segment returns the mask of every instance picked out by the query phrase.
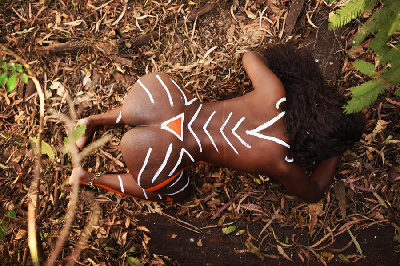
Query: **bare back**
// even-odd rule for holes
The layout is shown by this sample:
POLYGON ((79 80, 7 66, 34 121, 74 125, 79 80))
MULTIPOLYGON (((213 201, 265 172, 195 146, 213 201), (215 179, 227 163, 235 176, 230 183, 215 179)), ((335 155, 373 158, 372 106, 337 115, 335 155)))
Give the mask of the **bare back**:
POLYGON ((136 127, 125 134, 121 144, 124 158, 133 177, 137 177, 137 183, 148 191, 161 190, 161 193, 167 193, 166 185, 178 178, 182 170, 195 163, 202 162, 235 168, 239 170, 269 174, 278 160, 284 162, 288 147, 287 140, 284 134, 285 130, 282 107, 285 98, 283 87, 274 88, 279 93, 272 97, 262 90, 256 90, 241 97, 225 101, 203 104, 182 90, 174 80, 167 75, 158 73, 153 73, 140 78, 133 87, 125 100, 122 110, 121 115, 125 123, 136 127))

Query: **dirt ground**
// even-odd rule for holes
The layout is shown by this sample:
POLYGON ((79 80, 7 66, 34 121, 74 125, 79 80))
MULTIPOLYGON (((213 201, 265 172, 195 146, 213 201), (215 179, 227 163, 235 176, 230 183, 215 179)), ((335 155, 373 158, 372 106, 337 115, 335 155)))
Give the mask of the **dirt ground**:
MULTIPOLYGON (((49 144, 55 155, 53 159, 43 154, 37 222, 40 259, 44 262, 49 257, 66 222, 72 194, 68 181, 72 167, 71 157, 63 149, 66 127, 59 114, 73 116, 67 103, 70 96, 78 118, 107 111, 121 104, 131 85, 141 76, 149 72, 162 71, 176 78, 185 89, 205 103, 241 96, 252 89, 241 63, 241 57, 246 51, 259 49, 270 43, 294 42, 300 49, 311 49, 327 80, 341 92, 346 93, 349 88, 365 81, 365 77, 352 68, 352 62, 358 57, 374 63, 374 57, 364 43, 359 50, 351 50, 349 45, 364 17, 335 32, 327 31, 327 19, 331 8, 322 1, 251 0, 189 1, 170 0, 108 1, 99 0, 41 1, 0 1, 0 42, 27 61, 46 93, 43 141, 49 144)), ((276 181, 265 176, 205 165, 191 167, 193 191, 192 196, 183 203, 169 204, 149 203, 107 192, 81 187, 72 225, 56 264, 101 265, 286 265, 334 265, 346 263, 354 265, 397 265, 400 260, 400 132, 399 127, 400 99, 389 89, 366 109, 367 129, 359 143, 345 153, 339 166, 334 184, 327 190, 325 199, 315 204, 308 204, 291 195, 276 181), (376 130, 383 121, 388 123, 380 131, 376 130)), ((11 94, 0 88, 0 265, 31 265, 27 234, 28 192, 34 175, 35 157, 30 138, 37 136, 39 129, 39 98, 32 83, 20 82, 11 94)), ((127 127, 106 127, 95 134, 94 141, 111 132, 112 139, 82 159, 82 166, 90 171, 126 172, 118 145, 127 127)), ((3 60, 13 62, 14 58, 8 55, 3 60)), ((398 42, 398 33, 390 42, 398 42)))

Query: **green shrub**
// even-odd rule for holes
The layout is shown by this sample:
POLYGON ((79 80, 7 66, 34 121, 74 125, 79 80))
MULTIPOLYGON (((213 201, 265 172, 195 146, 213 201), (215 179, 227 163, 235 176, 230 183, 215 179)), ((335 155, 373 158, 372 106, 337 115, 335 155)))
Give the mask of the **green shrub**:
MULTIPOLYGON (((376 100, 379 94, 385 91, 385 88, 391 85, 396 86, 400 81, 400 43, 391 48, 386 44, 391 36, 400 30, 400 1, 396 0, 382 0, 384 5, 378 10, 374 11, 372 16, 368 20, 360 29, 353 41, 353 48, 358 48, 365 39, 371 35, 375 35, 367 47, 375 53, 377 59, 383 70, 378 72, 375 71, 375 65, 361 60, 356 60, 353 65, 355 69, 373 79, 351 89, 352 98, 345 107, 345 113, 351 113, 358 112, 376 100)), ((375 7, 377 0, 351 0, 346 3, 332 15, 329 18, 329 29, 333 30, 346 24, 353 19, 365 12, 370 11, 375 7)), ((400 89, 398 88, 396 93, 400 97, 400 89)))

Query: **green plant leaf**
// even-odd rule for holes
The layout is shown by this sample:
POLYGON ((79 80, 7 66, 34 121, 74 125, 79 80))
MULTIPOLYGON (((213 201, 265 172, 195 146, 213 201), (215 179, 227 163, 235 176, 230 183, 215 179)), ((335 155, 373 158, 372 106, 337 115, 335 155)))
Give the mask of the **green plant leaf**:
POLYGON ((14 74, 12 75, 8 78, 8 80, 6 85, 7 91, 8 93, 13 91, 15 89, 17 82, 17 76, 18 75, 14 74))
POLYGON ((357 70, 366 75, 370 77, 374 76, 376 74, 375 67, 373 64, 362 60, 357 60, 353 63, 353 67, 357 70))
POLYGON ((391 17, 389 16, 393 13, 392 12, 389 7, 384 7, 374 13, 369 19, 361 28, 358 33, 355 37, 353 41, 353 47, 359 47, 361 43, 365 40, 365 38, 371 34, 373 34, 379 30, 385 22, 387 17, 391 17))
POLYGON ((16 214, 15 211, 9 210, 11 211, 7 211, 5 214, 5 216, 10 218, 15 219, 16 218, 16 214))
MULTIPOLYGON (((73 132, 73 139, 75 143, 79 138, 81 138, 82 137, 86 130, 86 125, 82 124, 84 125, 80 125, 76 126, 76 127, 73 132)), ((64 145, 67 145, 68 143, 68 138, 64 138, 64 145)))
POLYGON ((130 266, 144 266, 140 261, 139 259, 132 257, 127 257, 127 261, 129 265, 130 266))
POLYGON ((8 71, 8 67, 6 63, 3 61, 2 62, 1 60, 0 65, 5 71, 6 73, 8 71))
POLYGON ((229 234, 235 231, 236 231, 237 227, 236 229, 236 226, 230 226, 226 228, 222 228, 222 232, 225 234, 229 234))
MULTIPOLYGON (((54 154, 53 150, 50 145, 43 140, 42 141, 42 154, 47 154, 50 159, 54 159, 54 154)), ((38 138, 36 137, 29 137, 29 138, 34 144, 36 148, 38 143, 38 138)))
POLYGON ((399 96, 400 98, 400 88, 399 89, 398 88, 396 92, 397 96, 399 96))
POLYGON ((20 64, 16 64, 15 66, 17 71, 20 73, 23 73, 23 68, 20 64))
POLYGON ((21 82, 22 80, 26 85, 28 82, 29 78, 27 74, 23 73, 20 75, 21 82))
POLYGON ((4 83, 7 77, 7 72, 3 73, 0 75, 0 87, 3 86, 4 83))
POLYGON ((14 63, 9 63, 9 69, 14 72, 16 71, 16 68, 14 63))
POLYGON ((343 107, 345 108, 344 112, 348 114, 358 112, 370 104, 375 101, 379 94, 383 92, 388 82, 381 78, 376 78, 376 79, 366 82, 360 85, 353 88, 351 92, 353 96, 351 100, 343 107))
POLYGON ((378 0, 351 0, 347 2, 339 9, 337 11, 336 9, 336 13, 330 16, 329 19, 329 28, 330 30, 334 30, 346 24, 361 14, 372 9, 376 4, 378 0))
POLYGON ((387 80, 391 82, 394 86, 395 85, 400 82, 400 66, 393 63, 391 69, 384 72, 382 76, 387 80))
POLYGON ((0 224, 0 243, 3 240, 7 233, 8 229, 8 223, 5 221, 1 221, 0 224))

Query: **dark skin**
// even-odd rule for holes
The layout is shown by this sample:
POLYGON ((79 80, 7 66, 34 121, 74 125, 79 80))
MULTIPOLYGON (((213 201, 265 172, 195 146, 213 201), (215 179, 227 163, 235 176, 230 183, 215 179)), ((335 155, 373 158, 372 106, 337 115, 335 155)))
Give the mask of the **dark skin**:
MULTIPOLYGON (((128 174, 105 174, 95 181, 95 186, 103 187, 124 195, 155 201, 180 201, 187 197, 190 191, 188 178, 185 171, 179 172, 195 163, 202 162, 265 175, 275 178, 293 194, 309 202, 317 202, 322 198, 326 189, 332 183, 341 155, 322 161, 310 178, 296 162, 290 162, 284 159, 290 157, 288 147, 273 141, 251 135, 247 133, 283 113, 282 105, 276 106, 278 101, 285 96, 285 90, 281 82, 267 66, 259 55, 253 52, 247 52, 243 58, 243 64, 255 90, 240 97, 224 101, 202 104, 198 100, 186 106, 182 95, 166 74, 153 73, 140 78, 141 83, 147 88, 153 99, 154 104, 139 82, 132 87, 122 106, 103 114, 93 116, 80 120, 79 124, 86 124, 87 130, 82 138, 77 141, 77 147, 82 148, 98 126, 105 125, 116 125, 116 118, 121 115, 118 125, 129 125, 134 127, 125 134, 121 141, 121 149, 124 160, 129 170, 128 174), (178 139, 175 135, 159 127, 163 122, 182 113, 184 117, 182 131, 183 140, 178 139), (170 98, 167 94, 156 75, 160 78, 169 89, 170 98), (233 130, 239 119, 243 119, 235 132, 242 140, 235 136, 233 130), (191 156, 184 153, 178 165, 179 156, 182 149, 186 150, 191 156), (148 154, 148 164, 144 163, 148 154), (207 124, 207 131, 203 129, 207 124), (164 168, 160 166, 165 162, 164 168), (120 186, 122 181, 124 189, 120 186)), ((283 116, 259 133, 288 143, 288 139, 285 133, 285 124, 283 116)), ((70 183, 77 179, 86 185, 94 175, 81 168, 76 168, 73 172, 70 183)), ((193 98, 185 93, 189 102, 193 98)))

